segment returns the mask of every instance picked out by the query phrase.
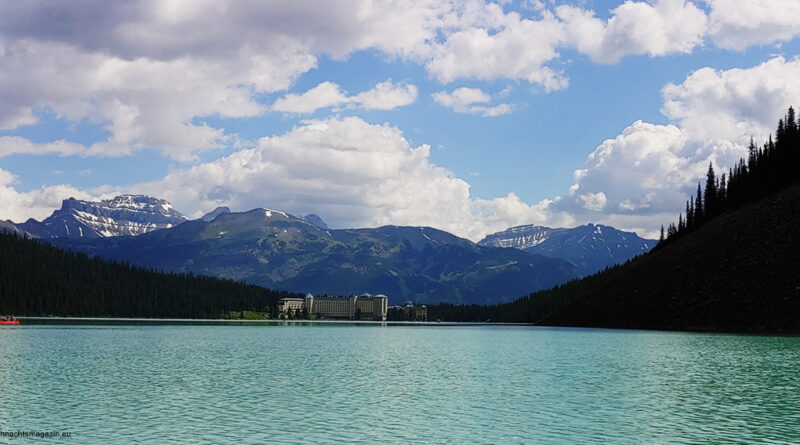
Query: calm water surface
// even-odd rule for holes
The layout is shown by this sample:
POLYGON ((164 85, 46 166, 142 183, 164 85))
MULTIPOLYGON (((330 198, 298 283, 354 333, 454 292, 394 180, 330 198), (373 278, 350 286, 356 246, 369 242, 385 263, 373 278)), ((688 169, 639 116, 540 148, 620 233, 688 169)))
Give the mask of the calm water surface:
POLYGON ((353 325, 273 326, 39 326, 2 327, 0 336, 0 431, 70 431, 71 439, 0 439, 0 443, 330 443, 336 442, 527 443, 800 443, 800 338, 711 335, 633 331, 581 330, 486 326, 399 326, 353 325))

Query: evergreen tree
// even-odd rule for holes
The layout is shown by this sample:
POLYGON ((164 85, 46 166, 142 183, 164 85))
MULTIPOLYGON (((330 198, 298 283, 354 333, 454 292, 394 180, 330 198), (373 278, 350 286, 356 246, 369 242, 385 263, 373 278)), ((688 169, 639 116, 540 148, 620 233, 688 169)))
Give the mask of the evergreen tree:
POLYGON ((750 141, 748 148, 748 168, 752 170, 755 166, 757 161, 757 148, 755 144, 752 135, 750 141))
POLYGON ((705 192, 703 202, 704 200, 704 205, 705 219, 707 220, 715 216, 716 208, 717 186, 712 163, 709 163, 705 192))
POLYGON ((702 192, 700 184, 698 183, 695 201, 694 212, 694 218, 695 224, 701 224, 705 218, 702 196, 702 192))

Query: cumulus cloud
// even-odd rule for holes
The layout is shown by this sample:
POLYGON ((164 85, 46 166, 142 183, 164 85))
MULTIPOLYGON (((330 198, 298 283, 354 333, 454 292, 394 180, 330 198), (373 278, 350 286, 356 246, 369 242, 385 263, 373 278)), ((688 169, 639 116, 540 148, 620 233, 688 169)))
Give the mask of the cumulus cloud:
POLYGON ((493 106, 484 105, 491 101, 490 95, 477 88, 462 87, 456 89, 449 93, 445 91, 440 91, 433 94, 432 98, 441 105, 449 108, 458 113, 480 114, 486 117, 493 116, 497 116, 511 113, 512 109, 511 105, 504 103, 493 106))
MULTIPOLYGON (((141 0, 122 4, 89 1, 66 4, 46 2, 4 2, 0 26, 0 129, 11 129, 36 123, 35 109, 50 109, 59 117, 74 122, 85 120, 102 125, 112 137, 85 151, 89 154, 122 155, 144 148, 152 148, 178 160, 192 160, 198 151, 221 147, 235 141, 235 136, 195 120, 207 116, 230 118, 259 116, 268 108, 258 101, 259 95, 287 90, 298 76, 315 67, 319 53, 342 59, 354 51, 374 47, 391 56, 422 58, 447 5, 425 1, 407 5, 394 2, 349 1, 311 2, 190 2, 141 0)), ((359 99, 362 106, 370 108, 395 107, 408 102, 417 92, 413 85, 383 83, 359 99)))
POLYGON ((189 210, 196 217, 222 204, 241 211, 256 207, 271 207, 297 214, 318 213, 335 227, 355 227, 401 224, 434 226, 476 240, 489 232, 504 229, 510 224, 548 221, 555 218, 548 209, 549 200, 529 206, 513 194, 490 200, 471 197, 469 183, 430 161, 430 147, 426 145, 413 146, 395 126, 370 124, 357 117, 344 118, 309 121, 282 135, 262 138, 254 148, 242 150, 218 160, 171 172, 163 180, 135 186, 136 190, 165 197, 179 208, 189 210))
POLYGON ((16 222, 23 222, 30 218, 42 219, 48 216, 61 205, 61 201, 71 196, 81 199, 99 199, 99 195, 93 194, 68 185, 55 185, 43 187, 25 192, 21 192, 15 189, 14 185, 17 181, 16 177, 10 172, 0 169, 0 208, 2 212, 0 219, 9 220, 16 222))
POLYGON ((715 44, 721 48, 742 50, 750 46, 788 41, 800 35, 800 26, 798 26, 798 17, 800 17, 800 3, 795 0, 705 0, 711 9, 709 31, 715 44))
POLYGON ((787 60, 782 57, 775 57, 757 66, 745 69, 737 68, 722 71, 707 67, 694 71, 680 85, 667 84, 662 91, 665 100, 662 112, 671 119, 680 122, 681 127, 686 129, 694 140, 701 141, 718 139, 745 142, 752 135, 758 140, 764 140, 774 129, 777 119, 776 113, 784 112, 789 106, 800 104, 800 59, 787 60))
MULTIPOLYGON (((388 0, 362 0, 234 2, 136 0, 122 3, 87 0, 67 3, 33 0, 22 2, 3 1, 0 19, 0 130, 37 124, 39 110, 52 110, 56 116, 74 123, 85 120, 103 126, 112 136, 83 151, 88 155, 121 156, 145 148, 160 150, 164 155, 183 161, 195 159, 200 151, 229 146, 237 141, 237 136, 201 122, 203 117, 237 118, 259 116, 270 108, 261 102, 265 94, 289 90, 297 77, 316 67, 320 54, 342 61, 356 51, 373 49, 386 56, 420 64, 437 80, 446 84, 458 79, 525 81, 549 91, 567 88, 568 78, 558 64, 560 50, 574 48, 601 63, 611 63, 629 55, 646 54, 652 57, 692 51, 708 37, 722 48, 741 49, 754 44, 785 41, 799 35, 795 20, 800 7, 795 0, 706 0, 710 16, 687 0, 626 1, 613 10, 608 20, 597 18, 594 11, 567 5, 552 8, 552 2, 526 2, 524 10, 531 18, 506 9, 508 3, 479 0, 418 0, 403 2, 388 0)), ((386 82, 350 97, 334 84, 324 82, 306 93, 286 95, 275 107, 299 113, 318 107, 358 104, 365 109, 391 109, 414 102, 416 86, 386 82)), ((508 113, 511 107, 503 105, 476 111, 487 116, 508 113)))
POLYGON ((501 78, 525 80, 531 83, 542 85, 547 91, 558 90, 567 87, 568 81, 562 73, 545 65, 558 57, 556 47, 560 44, 563 32, 561 23, 549 12, 540 20, 523 19, 517 13, 501 14, 499 5, 488 5, 490 18, 483 18, 480 13, 470 11, 464 14, 472 23, 449 33, 444 41, 433 45, 433 56, 426 66, 427 70, 443 82, 447 83, 459 78, 468 78, 482 80, 492 80, 501 78))
MULTIPOLYGON (((342 60, 354 52, 372 47, 387 55, 425 64, 436 77, 445 81, 461 77, 484 79, 503 77, 523 79, 554 89, 567 85, 561 75, 542 65, 556 56, 553 48, 557 23, 553 18, 538 21, 522 19, 515 13, 505 14, 500 6, 471 0, 397 2, 336 0, 327 2, 190 2, 140 0, 123 4, 87 1, 68 5, 41 1, 3 3, 0 33, 0 129, 10 129, 37 123, 36 110, 52 109, 56 116, 71 122, 87 121, 103 126, 112 136, 84 150, 86 155, 121 156, 145 148, 160 150, 164 155, 182 161, 196 159, 196 152, 226 146, 236 141, 236 136, 201 122, 203 117, 241 118, 261 115, 269 108, 259 101, 263 94, 288 90, 298 76, 315 67, 320 53, 342 60), (483 42, 473 46, 473 36, 483 42)), ((416 86, 385 81, 355 96, 345 96, 334 84, 322 84, 307 94, 287 96, 276 108, 306 110, 313 106, 343 103, 369 109, 390 109, 411 103, 417 95, 416 86)), ((506 111, 499 107, 486 113, 498 114, 506 111)))
POLYGON ((558 16, 564 23, 567 42, 597 62, 606 63, 615 63, 625 56, 645 54, 653 57, 676 53, 688 53, 703 42, 708 20, 705 12, 690 2, 683 0, 659 0, 653 3, 627 1, 611 11, 612 15, 607 21, 595 17, 593 11, 567 5, 559 6, 556 10, 558 16))
POLYGON ((271 110, 288 113, 303 114, 312 113, 323 108, 348 105, 366 109, 390 110, 402 106, 410 105, 416 100, 418 93, 418 88, 414 85, 404 83, 393 84, 391 78, 377 84, 374 88, 349 97, 337 84, 330 82, 323 82, 302 94, 288 94, 278 100, 272 105, 271 110))
POLYGON ((800 88, 795 80, 800 76, 800 59, 788 60, 777 57, 762 64, 746 69, 717 70, 705 68, 693 72, 680 84, 669 84, 663 88, 664 103, 663 112, 677 124, 659 125, 638 121, 627 127, 617 137, 604 141, 587 158, 585 168, 576 171, 569 193, 553 204, 550 210, 569 212, 579 221, 597 221, 625 228, 636 229, 653 236, 660 225, 676 219, 685 202, 705 175, 710 162, 720 175, 745 155, 751 135, 760 143, 766 139, 790 104, 800 104, 800 88))
POLYGON ((269 57, 256 57, 245 62, 201 60, 189 57, 164 61, 147 58, 126 59, 99 53, 87 53, 74 46, 61 43, 23 40, 12 42, 0 42, 0 95, 6 100, 0 101, 0 119, 19 115, 19 110, 29 107, 47 108, 68 121, 77 122, 85 119, 104 126, 111 134, 110 138, 86 149, 88 154, 107 155, 125 155, 139 148, 154 148, 173 158, 185 160, 191 158, 194 151, 218 147, 226 140, 223 130, 192 122, 197 116, 246 117, 259 115, 265 109, 252 96, 254 92, 269 92, 288 87, 295 75, 315 65, 315 58, 286 50, 286 54, 275 54, 269 57))

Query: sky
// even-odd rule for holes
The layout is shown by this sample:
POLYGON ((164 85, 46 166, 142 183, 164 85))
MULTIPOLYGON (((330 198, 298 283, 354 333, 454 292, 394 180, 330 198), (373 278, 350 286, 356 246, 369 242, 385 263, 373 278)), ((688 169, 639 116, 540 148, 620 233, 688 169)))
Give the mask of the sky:
POLYGON ((651 237, 678 215, 710 164, 724 172, 744 154, 751 137, 764 142, 790 105, 800 106, 800 0, 498 1, 472 0, 280 0, 259 2, 187 0, 0 1, 0 218, 17 222, 48 217, 67 198, 98 200, 129 192, 165 198, 188 217, 199 217, 221 205, 240 212, 261 206, 300 215, 315 213, 335 228, 411 225, 436 227, 476 241, 491 233, 524 223, 566 228, 588 223, 605 224, 651 237))

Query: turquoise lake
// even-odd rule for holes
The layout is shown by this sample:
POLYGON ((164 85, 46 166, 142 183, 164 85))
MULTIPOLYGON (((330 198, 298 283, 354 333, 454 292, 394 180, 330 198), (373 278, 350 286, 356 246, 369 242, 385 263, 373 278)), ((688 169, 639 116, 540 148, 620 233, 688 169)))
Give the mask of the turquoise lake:
POLYGON ((800 443, 800 338, 503 326, 293 325, 34 325, 0 328, 0 431, 70 431, 71 437, 32 439, 0 437, 0 443, 494 443, 800 443))

